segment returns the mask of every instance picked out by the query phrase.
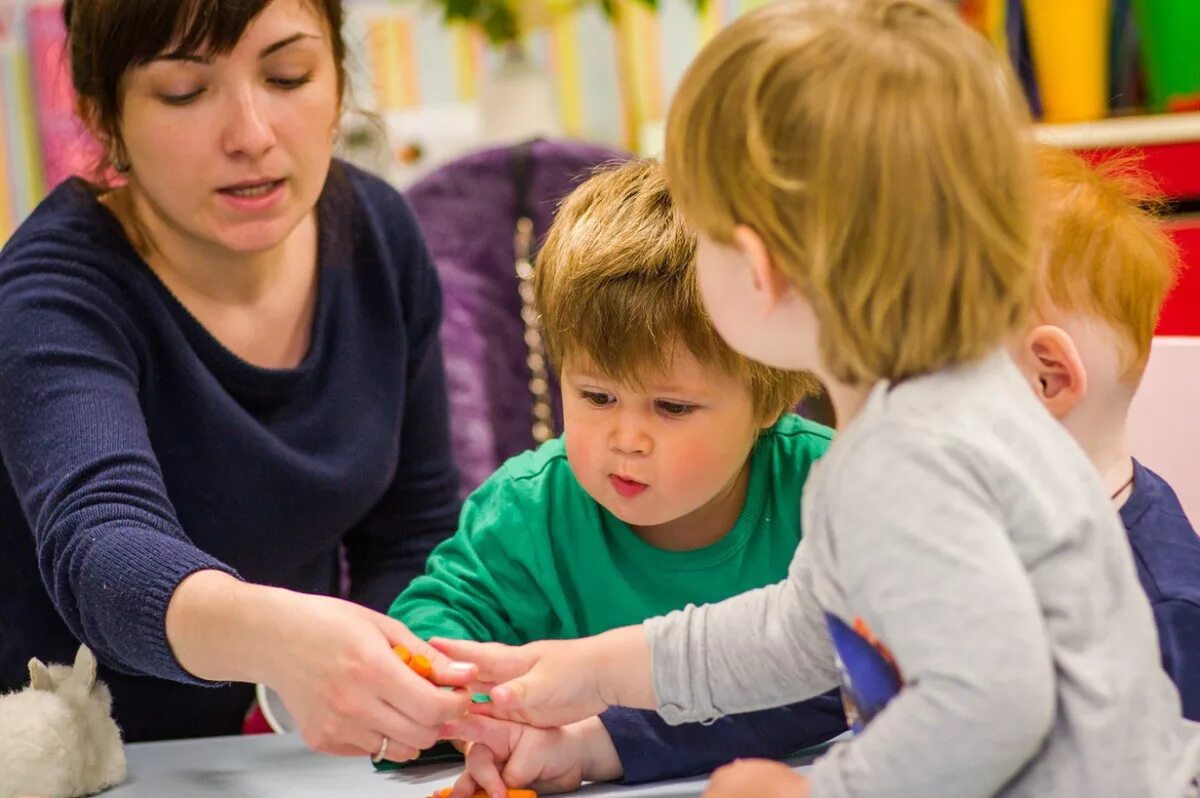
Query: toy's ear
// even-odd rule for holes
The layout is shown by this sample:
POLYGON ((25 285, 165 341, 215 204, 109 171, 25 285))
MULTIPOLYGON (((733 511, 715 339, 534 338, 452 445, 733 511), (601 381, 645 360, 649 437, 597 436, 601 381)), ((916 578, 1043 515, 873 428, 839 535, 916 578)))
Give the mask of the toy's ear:
POLYGON ((54 685, 46 665, 36 658, 32 658, 28 664, 28 668, 30 676, 30 685, 33 689, 50 692, 54 692, 54 685))
POLYGON ((77 653, 73 667, 72 678, 89 692, 96 682, 97 662, 94 655, 87 646, 81 645, 77 653))

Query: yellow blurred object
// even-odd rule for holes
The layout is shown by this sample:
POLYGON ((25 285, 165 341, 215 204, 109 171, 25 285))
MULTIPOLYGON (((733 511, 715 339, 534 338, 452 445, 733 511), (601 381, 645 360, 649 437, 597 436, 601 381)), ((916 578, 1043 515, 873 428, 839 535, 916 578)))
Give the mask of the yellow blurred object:
POLYGON ((1043 110, 1043 119, 1047 122, 1075 122, 1099 119, 1107 115, 1107 97, 1109 80, 1108 49, 1111 12, 1111 0, 1024 0, 1026 21, 1043 110))

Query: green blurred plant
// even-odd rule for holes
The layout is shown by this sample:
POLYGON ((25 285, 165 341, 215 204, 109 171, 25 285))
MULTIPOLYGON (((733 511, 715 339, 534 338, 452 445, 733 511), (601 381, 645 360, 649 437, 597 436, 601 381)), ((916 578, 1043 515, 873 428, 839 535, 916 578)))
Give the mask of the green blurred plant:
MULTIPOLYGON (((560 10, 573 11, 590 4, 598 4, 607 18, 613 20, 618 12, 616 0, 427 0, 441 9, 445 23, 464 23, 478 25, 492 45, 503 45, 517 41, 523 33, 545 24, 551 13, 560 10)), ((649 9, 658 11, 660 0, 633 0, 649 9)), ((689 0, 698 11, 706 6, 707 0, 689 0)))

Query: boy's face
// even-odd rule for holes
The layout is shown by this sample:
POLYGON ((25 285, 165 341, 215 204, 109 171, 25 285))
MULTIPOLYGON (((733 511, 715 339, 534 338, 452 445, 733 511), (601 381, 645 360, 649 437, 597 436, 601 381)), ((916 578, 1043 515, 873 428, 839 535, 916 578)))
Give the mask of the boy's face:
POLYGON ((644 384, 637 388, 617 382, 603 375, 585 356, 568 358, 562 371, 565 443, 573 473, 586 491, 615 516, 635 528, 659 526, 694 514, 695 524, 702 524, 705 512, 726 512, 759 431, 751 394, 743 384, 720 369, 704 365, 684 346, 676 346, 670 366, 665 372, 645 374, 644 384))

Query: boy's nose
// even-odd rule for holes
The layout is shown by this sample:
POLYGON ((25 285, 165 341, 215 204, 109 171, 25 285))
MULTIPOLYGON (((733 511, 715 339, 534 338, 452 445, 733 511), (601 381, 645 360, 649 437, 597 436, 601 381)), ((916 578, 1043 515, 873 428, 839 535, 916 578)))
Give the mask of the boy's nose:
POLYGON ((626 455, 647 455, 653 450, 653 440, 640 425, 625 423, 620 423, 613 430, 610 441, 610 446, 615 453, 626 455))

